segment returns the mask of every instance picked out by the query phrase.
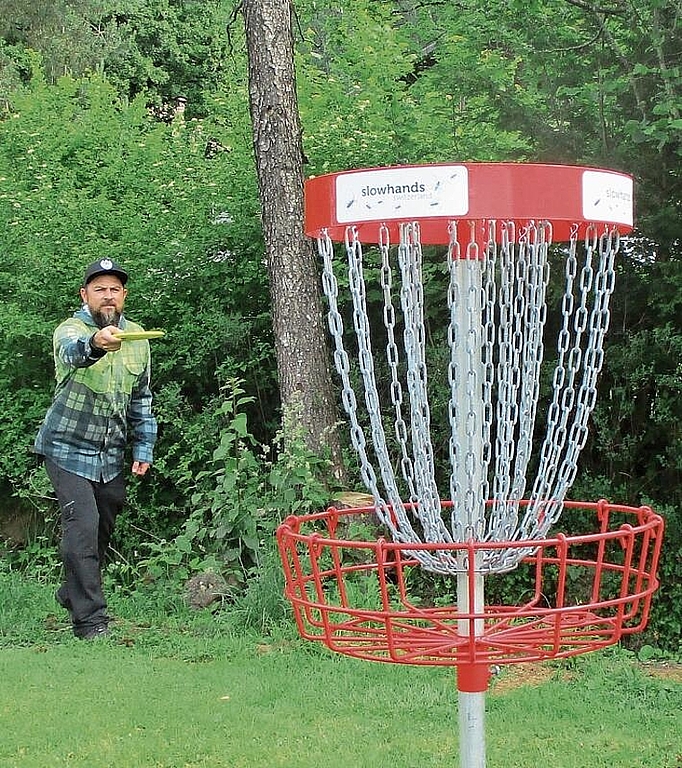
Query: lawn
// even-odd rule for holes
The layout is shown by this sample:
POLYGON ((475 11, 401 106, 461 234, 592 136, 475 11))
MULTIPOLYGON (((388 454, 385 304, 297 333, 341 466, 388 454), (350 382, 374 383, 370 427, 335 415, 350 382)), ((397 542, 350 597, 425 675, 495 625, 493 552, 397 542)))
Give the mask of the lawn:
MULTIPOLYGON (((302 642, 285 628, 273 636, 235 630, 227 611, 217 616, 186 611, 179 602, 160 602, 141 619, 142 608, 133 597, 111 602, 117 618, 113 640, 88 643, 71 638, 62 613, 51 603, 52 588, 4 578, 0 580, 0 766, 23 768, 54 766, 193 768, 385 768, 431 768, 458 765, 456 691, 453 671, 441 668, 420 668, 365 662, 332 654, 312 644, 302 642)), ((509 668, 494 679, 487 700, 487 768, 682 768, 682 677, 674 664, 645 666, 618 648, 562 663, 509 668)))

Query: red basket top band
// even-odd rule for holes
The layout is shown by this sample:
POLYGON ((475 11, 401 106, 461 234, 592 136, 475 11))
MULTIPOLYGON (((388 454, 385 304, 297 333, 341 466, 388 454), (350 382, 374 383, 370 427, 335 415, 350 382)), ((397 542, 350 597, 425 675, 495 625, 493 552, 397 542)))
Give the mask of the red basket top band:
POLYGON ((361 242, 378 243, 381 225, 387 225, 392 240, 396 240, 400 223, 418 221, 421 229, 421 241, 426 244, 448 244, 450 222, 478 222, 488 220, 515 221, 521 228, 531 221, 552 223, 554 241, 567 241, 576 228, 582 236, 588 223, 615 226, 624 235, 633 229, 633 179, 629 175, 609 170, 575 166, 514 163, 461 163, 448 164, 410 165, 338 172, 308 179, 305 184, 305 232, 312 237, 318 237, 325 228, 332 240, 343 241, 348 225, 357 228, 361 242))

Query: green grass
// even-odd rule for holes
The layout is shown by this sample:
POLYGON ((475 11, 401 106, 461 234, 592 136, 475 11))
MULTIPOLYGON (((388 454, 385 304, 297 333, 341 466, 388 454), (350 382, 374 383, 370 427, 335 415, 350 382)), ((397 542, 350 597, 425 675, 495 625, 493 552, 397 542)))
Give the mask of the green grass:
MULTIPOLYGON (((52 589, 6 574, 0 576, 0 767, 27 768, 53 766, 195 768, 432 768, 458 765, 456 689, 452 670, 370 663, 339 656, 298 639, 286 629, 266 638, 240 628, 235 616, 224 610, 218 617, 186 611, 180 600, 154 593, 111 599, 117 619, 114 640, 88 643, 72 639, 62 612, 52 603, 52 589)), ((504 683, 522 670, 505 671, 487 697, 487 768, 682 768, 682 683, 648 676, 625 651, 614 650, 550 667, 550 676, 541 683, 508 688, 504 683)))

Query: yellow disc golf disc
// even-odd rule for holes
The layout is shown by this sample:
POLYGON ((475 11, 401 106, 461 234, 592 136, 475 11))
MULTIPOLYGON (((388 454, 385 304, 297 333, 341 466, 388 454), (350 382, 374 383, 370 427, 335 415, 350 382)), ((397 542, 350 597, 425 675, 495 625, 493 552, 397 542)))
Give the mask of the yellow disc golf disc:
POLYGON ((151 330, 147 331, 121 331, 113 335, 121 341, 132 341, 161 338, 166 335, 164 330, 151 330))

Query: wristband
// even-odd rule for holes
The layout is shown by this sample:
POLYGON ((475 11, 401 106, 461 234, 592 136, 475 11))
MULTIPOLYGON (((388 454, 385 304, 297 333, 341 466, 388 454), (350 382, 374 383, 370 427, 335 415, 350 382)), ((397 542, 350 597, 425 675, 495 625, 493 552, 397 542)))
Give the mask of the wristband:
POLYGON ((100 348, 95 345, 94 341, 95 333, 88 339, 88 344, 90 351, 90 357, 95 358, 100 358, 106 354, 106 350, 100 348))

